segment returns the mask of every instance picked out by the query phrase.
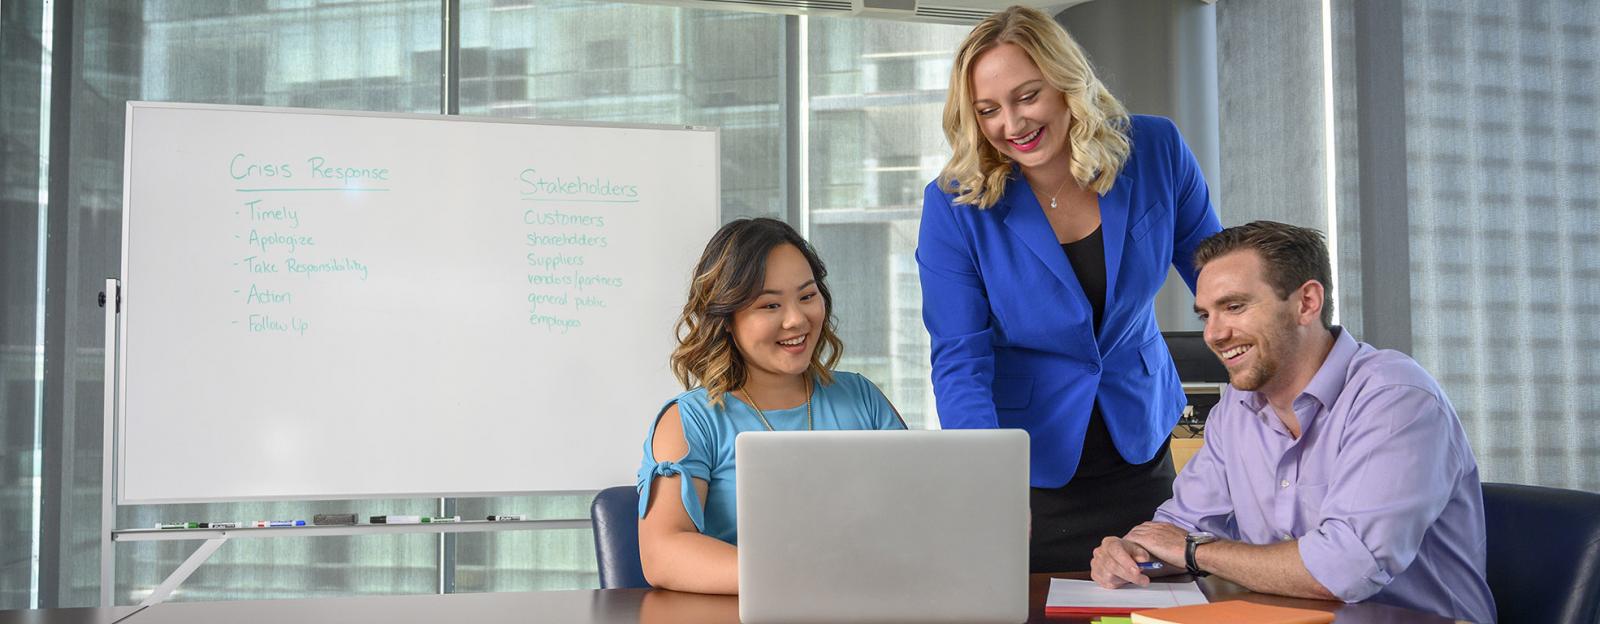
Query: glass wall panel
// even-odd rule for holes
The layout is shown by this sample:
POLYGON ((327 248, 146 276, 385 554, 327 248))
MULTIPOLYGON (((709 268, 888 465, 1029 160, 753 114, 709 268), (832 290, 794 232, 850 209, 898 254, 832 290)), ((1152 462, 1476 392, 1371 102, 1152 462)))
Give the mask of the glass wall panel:
POLYGON ((462 81, 460 103, 461 114, 507 116, 544 120, 714 126, 721 129, 721 175, 722 212, 726 219, 741 216, 785 217, 783 113, 785 16, 704 10, 658 5, 614 3, 575 0, 465 0, 461 8, 462 81))
POLYGON ((1467 428, 1485 481, 1504 481, 1600 491, 1600 430, 1592 425, 1600 411, 1600 255, 1600 147, 1600 6, 1579 0, 1559 0, 1506 3, 1460 3, 1447 0, 1408 0, 1404 7, 1405 96, 1410 220, 1412 316, 1416 358, 1439 378, 1467 428))
MULTIPOLYGON (((456 535, 453 586, 449 591, 464 592, 590 589, 599 587, 592 531, 586 529, 465 533, 456 535)), ((481 519, 495 515, 522 515, 531 520, 588 519, 591 494, 466 499, 458 500, 456 511, 465 519, 481 519)), ((644 431, 642 423, 639 431, 618 433, 643 439, 644 431)))
MULTIPOLYGON (((1382 295, 1409 302, 1412 354, 1442 384, 1470 436, 1483 480, 1600 491, 1600 429, 1591 426, 1600 398, 1600 244, 1600 50, 1600 6, 1578 0, 1543 0, 1503 4, 1410 0, 1400 3, 1404 84, 1383 86, 1368 99, 1403 99, 1409 288, 1382 295)), ((1282 68, 1319 68, 1320 14, 1315 7, 1270 1, 1240 0, 1217 5, 1223 161, 1229 196, 1223 211, 1225 225, 1265 216, 1313 226, 1326 222, 1326 208, 1275 191, 1326 174, 1315 160, 1326 148, 1322 141, 1282 141, 1281 136, 1319 136, 1321 89, 1306 73, 1282 68), (1262 170, 1287 174, 1262 177, 1262 170)), ((1342 322, 1361 338, 1362 298, 1362 271, 1362 228, 1360 187, 1366 182, 1358 176, 1358 109, 1355 61, 1359 45, 1386 46, 1355 35, 1358 12, 1376 8, 1344 0, 1333 4, 1339 243, 1338 288, 1342 322)), ((1393 266, 1393 259, 1367 257, 1367 265, 1393 266)))
POLYGON ((950 155, 940 123, 955 49, 971 27, 862 19, 820 18, 807 20, 807 84, 810 238, 828 264, 841 335, 847 347, 839 368, 859 372, 877 382, 913 429, 938 426, 929 378, 929 339, 922 323, 920 285, 914 256, 924 186, 936 176, 950 155))
POLYGON ((40 453, 37 448, 43 357, 40 343, 42 243, 41 229, 45 224, 43 174, 49 122, 47 16, 41 3, 7 3, 0 12, 0 93, 0 609, 28 608, 32 603, 38 523, 36 519, 40 453))

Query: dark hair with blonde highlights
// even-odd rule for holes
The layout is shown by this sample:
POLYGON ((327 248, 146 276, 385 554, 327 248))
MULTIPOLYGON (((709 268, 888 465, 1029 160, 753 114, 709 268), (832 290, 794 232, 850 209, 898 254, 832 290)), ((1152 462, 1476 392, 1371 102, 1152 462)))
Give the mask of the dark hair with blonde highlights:
POLYGON ((670 363, 674 374, 686 389, 703 386, 712 405, 722 405, 723 395, 743 386, 747 379, 747 365, 734 340, 732 326, 734 314, 753 303, 764 289, 768 254, 784 243, 796 247, 806 259, 825 305, 826 312, 817 348, 813 351, 808 371, 826 384, 832 384, 831 370, 842 355, 843 343, 836 333, 832 298, 825 280, 827 273, 824 264, 808 243, 786 223, 771 218, 737 219, 725 225, 711 238, 696 266, 689 290, 689 295, 676 326, 678 345, 672 353, 670 363))

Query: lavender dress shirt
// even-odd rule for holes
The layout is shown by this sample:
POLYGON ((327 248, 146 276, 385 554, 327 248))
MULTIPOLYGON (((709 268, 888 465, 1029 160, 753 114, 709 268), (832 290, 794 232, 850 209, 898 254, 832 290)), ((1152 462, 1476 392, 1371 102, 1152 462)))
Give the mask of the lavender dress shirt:
POLYGON ((1485 576, 1486 542, 1482 492, 1475 458, 1455 411, 1434 379, 1407 355, 1356 342, 1343 328, 1335 328, 1336 341, 1320 369, 1292 405, 1303 433, 1295 440, 1262 395, 1229 386, 1207 420, 1204 445, 1176 478, 1173 497, 1157 509, 1154 519, 1192 530, 1210 531, 1225 539, 1260 545, 1295 539, 1307 570, 1328 590, 1346 602, 1371 600, 1474 622, 1495 622, 1496 609, 1485 576))

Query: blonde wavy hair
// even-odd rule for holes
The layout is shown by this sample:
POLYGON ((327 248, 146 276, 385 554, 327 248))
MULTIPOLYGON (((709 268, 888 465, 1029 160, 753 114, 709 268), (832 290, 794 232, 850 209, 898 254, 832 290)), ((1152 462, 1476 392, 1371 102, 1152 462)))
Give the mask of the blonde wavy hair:
POLYGON ((826 284, 827 269, 810 245, 792 228, 784 222, 769 218, 737 219, 723 226, 709 241, 695 269, 688 297, 675 328, 678 341, 670 360, 672 371, 686 390, 703 385, 711 404, 721 406, 725 394, 743 386, 748 378, 747 364, 733 337, 733 315, 753 303, 764 289, 768 254, 776 247, 786 244, 795 246, 806 259, 827 309, 817 345, 807 370, 825 385, 832 383, 831 371, 842 355, 843 343, 836 333, 831 294, 826 284))
POLYGON ((983 53, 1006 42, 1019 46, 1039 68, 1049 85, 1062 92, 1072 121, 1069 132, 1071 174, 1079 184, 1102 195, 1111 189, 1132 148, 1127 135, 1129 120, 1127 111, 1096 77, 1083 50, 1062 27, 1043 12, 1029 7, 1013 6, 982 21, 969 34, 957 50, 943 117, 943 129, 954 154, 939 175, 939 186, 943 191, 957 194, 955 202, 989 209, 1003 196, 1012 161, 999 153, 982 134, 972 100, 971 72, 974 62, 983 53))

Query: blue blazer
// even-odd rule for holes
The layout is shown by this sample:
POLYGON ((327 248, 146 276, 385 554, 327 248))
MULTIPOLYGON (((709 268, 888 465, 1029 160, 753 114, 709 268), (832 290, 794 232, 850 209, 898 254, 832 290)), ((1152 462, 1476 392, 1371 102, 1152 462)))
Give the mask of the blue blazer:
POLYGON ((1031 484, 1036 487, 1061 487, 1076 473, 1093 404, 1098 399, 1111 437, 1125 460, 1136 465, 1151 460, 1169 435, 1185 403, 1178 376, 1155 319, 1153 301, 1173 265, 1193 291, 1196 279, 1191 257, 1199 242, 1221 229, 1202 173, 1174 124, 1165 118, 1133 115, 1130 128, 1131 154, 1110 191, 1100 198, 1107 288, 1102 325, 1096 336, 1090 304, 1026 179, 1014 171, 1001 200, 987 210, 958 204, 934 182, 926 187, 917 254, 922 289, 924 320, 932 340, 932 383, 943 428, 1023 428, 1031 435, 1031 484))

